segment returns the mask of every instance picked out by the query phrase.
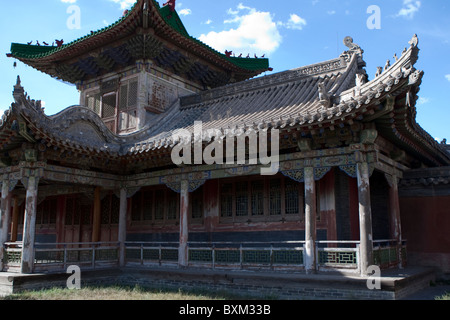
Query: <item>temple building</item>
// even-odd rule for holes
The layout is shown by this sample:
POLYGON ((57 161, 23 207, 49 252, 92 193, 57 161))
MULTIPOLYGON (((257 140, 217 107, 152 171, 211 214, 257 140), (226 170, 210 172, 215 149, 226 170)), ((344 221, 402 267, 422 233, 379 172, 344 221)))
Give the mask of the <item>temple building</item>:
POLYGON ((334 59, 264 76, 271 69, 267 58, 236 57, 232 52, 220 53, 189 35, 175 9, 173 0, 162 6, 153 0, 140 0, 113 25, 66 44, 59 41, 56 47, 12 43, 10 56, 54 78, 74 84, 80 92, 80 103, 52 116, 45 114, 40 102, 28 96, 19 76, 13 90, 13 103, 0 120, 1 182, 1 270, 11 272, 30 273, 66 270, 69 265, 78 265, 84 268, 149 266, 216 269, 297 270, 309 273, 339 270, 367 276, 369 267, 401 268, 411 263, 429 264, 449 273, 448 207, 450 203, 450 155, 448 147, 436 141, 416 123, 416 103, 424 72, 415 68, 419 53, 417 36, 404 40, 407 46, 394 62, 370 76, 367 71, 362 48, 349 37, 344 40, 343 53, 334 59), (174 154, 185 160, 179 163, 174 162, 174 154), (205 155, 216 161, 208 162, 205 155))

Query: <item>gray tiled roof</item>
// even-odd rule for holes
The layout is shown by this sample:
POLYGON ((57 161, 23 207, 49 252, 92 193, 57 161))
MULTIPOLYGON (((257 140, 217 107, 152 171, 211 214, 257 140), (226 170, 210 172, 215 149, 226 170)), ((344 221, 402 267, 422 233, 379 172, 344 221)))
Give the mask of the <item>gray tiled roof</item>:
MULTIPOLYGON (((319 110, 326 111, 325 107, 320 104, 318 85, 322 82, 330 95, 338 97, 341 93, 354 85, 355 74, 357 70, 356 57, 348 61, 343 58, 332 60, 326 62, 234 84, 204 92, 200 94, 183 98, 172 106, 170 110, 154 119, 144 135, 140 134, 141 138, 139 142, 140 148, 153 148, 158 147, 162 144, 171 144, 171 134, 178 129, 185 129, 193 132, 195 121, 201 121, 204 130, 217 129, 225 132, 237 128, 251 128, 256 129, 284 121, 299 122, 300 117, 306 117, 316 114, 319 110)), ((132 153, 136 150, 134 145, 128 150, 132 153)))

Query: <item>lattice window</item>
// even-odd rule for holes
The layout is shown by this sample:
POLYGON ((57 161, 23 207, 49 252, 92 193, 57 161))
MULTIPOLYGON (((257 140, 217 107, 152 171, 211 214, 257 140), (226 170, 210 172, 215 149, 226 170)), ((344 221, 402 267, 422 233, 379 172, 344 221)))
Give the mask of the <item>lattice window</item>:
POLYGON ((66 199, 65 225, 68 226, 79 225, 79 215, 77 212, 80 212, 80 208, 79 201, 77 201, 77 198, 73 197, 66 199), (78 220, 76 220, 75 216, 76 218, 77 216, 78 220))
POLYGON ((275 177, 253 177, 245 179, 234 180, 228 179, 222 182, 220 192, 220 202, 221 218, 245 221, 248 219, 258 221, 268 220, 269 221, 279 221, 279 216, 285 219, 299 219, 299 215, 303 212, 303 185, 288 178, 279 175, 275 177))
POLYGON ((285 206, 286 214, 298 214, 300 213, 299 202, 299 186, 298 188, 299 183, 291 179, 286 179, 285 182, 285 206))
POLYGON ((86 96, 86 103, 87 107, 93 111, 97 114, 100 115, 101 103, 101 97, 100 93, 91 93, 86 96))
POLYGON ((178 206, 178 194, 172 191, 173 190, 168 190, 167 193, 167 220, 177 220, 178 206))
POLYGON ((138 106, 137 105, 138 95, 138 81, 130 81, 128 87, 128 106, 129 108, 138 106))
POLYGON ((109 95, 104 95, 102 101, 102 118, 106 119, 107 118, 115 117, 116 113, 116 94, 107 94, 109 95))
POLYGON ((110 193, 101 201, 101 224, 107 225, 110 224, 118 224, 119 222, 120 208, 120 199, 115 196, 114 194, 110 193))
POLYGON ((195 219, 199 219, 203 218, 203 187, 201 187, 195 191, 192 195, 191 201, 192 213, 192 218, 195 219))
POLYGON ((259 216, 264 215, 264 181, 262 180, 251 181, 251 190, 252 194, 251 197, 251 201, 252 215, 255 216, 259 216))
POLYGON ((119 103, 119 110, 121 110, 122 111, 127 109, 128 107, 128 85, 122 85, 120 88, 120 93, 119 98, 120 96, 119 103))
POLYGON ((221 217, 232 217, 233 213, 233 184, 231 183, 223 183, 221 187, 221 204, 220 202, 221 210, 221 217))
POLYGON ((134 195, 132 199, 132 209, 131 218, 132 222, 138 222, 143 221, 148 223, 152 221, 160 224, 169 221, 172 223, 178 219, 179 213, 179 200, 178 202, 179 195, 168 188, 166 189, 150 187, 143 189, 134 195))
POLYGON ((119 131, 123 132, 136 127, 137 112, 138 92, 138 81, 134 79, 123 83, 124 84, 120 87, 119 102, 119 131))
POLYGON ((248 201, 249 197, 248 188, 248 183, 246 182, 242 182, 240 183, 236 183, 236 216, 240 217, 244 216, 248 216, 248 201))
POLYGON ((279 179, 270 180, 269 205, 270 215, 281 215, 281 180, 279 179))
POLYGON ((46 226, 48 227, 56 224, 57 204, 57 199, 55 198, 45 199, 40 205, 38 205, 36 212, 36 225, 40 225, 42 227, 46 226))

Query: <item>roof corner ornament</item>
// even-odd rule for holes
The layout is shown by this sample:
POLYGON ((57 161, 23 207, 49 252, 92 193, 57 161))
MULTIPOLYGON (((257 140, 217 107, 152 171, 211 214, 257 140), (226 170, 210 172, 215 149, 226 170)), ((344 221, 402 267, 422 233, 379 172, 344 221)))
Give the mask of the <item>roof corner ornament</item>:
POLYGON ((354 96, 360 96, 361 94, 362 87, 366 82, 367 84, 367 74, 365 73, 357 73, 356 75, 355 84, 356 84, 354 92, 354 96))
POLYGON ((383 67, 378 66, 377 69, 377 71, 375 75, 376 78, 380 76, 381 76, 381 75, 383 72, 383 67))
POLYGON ((350 62, 352 56, 355 54, 358 56, 358 67, 361 69, 366 66, 366 64, 363 59, 363 55, 364 51, 361 47, 353 42, 353 38, 349 36, 345 37, 343 42, 344 44, 349 50, 345 51, 341 56, 342 57, 348 62, 350 62))
POLYGON ((349 49, 349 51, 354 51, 361 50, 361 47, 353 42, 353 38, 349 36, 348 36, 344 38, 344 45, 348 47, 349 49))
POLYGON ((413 47, 417 47, 419 43, 419 40, 417 34, 414 34, 414 35, 410 41, 409 42, 410 46, 413 47))
POLYGON ((20 103, 22 97, 26 96, 24 89, 21 84, 21 81, 20 76, 17 76, 17 80, 15 86, 14 84, 13 96, 16 102, 16 103, 20 103))
POLYGON ((326 108, 330 108, 331 104, 331 97, 327 90, 326 89, 323 83, 319 83, 318 85, 319 97, 319 102, 322 106, 326 108))
POLYGON ((176 0, 168 0, 167 2, 162 5, 165 6, 169 6, 172 13, 173 12, 175 11, 176 0))

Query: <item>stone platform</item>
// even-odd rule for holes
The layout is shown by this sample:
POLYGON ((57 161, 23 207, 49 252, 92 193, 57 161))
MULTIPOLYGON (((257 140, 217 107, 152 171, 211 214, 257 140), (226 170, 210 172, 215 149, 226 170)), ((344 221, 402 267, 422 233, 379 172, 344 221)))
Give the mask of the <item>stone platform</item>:
MULTIPOLYGON (((386 270, 381 273, 381 290, 369 290, 367 286, 367 278, 347 274, 335 273, 306 274, 302 273, 286 273, 263 271, 245 271, 163 268, 123 268, 88 271, 81 271, 81 280, 82 286, 91 285, 119 285, 148 287, 149 288, 191 291, 225 292, 245 298, 285 300, 311 300, 315 299, 338 300, 396 300, 403 299, 421 290, 429 287, 431 282, 436 280, 433 269, 414 267, 410 267, 402 270, 386 270)), ((57 287, 65 287, 70 274, 61 273, 24 275, 15 273, 0 273, 0 294, 4 296, 21 291, 57 287)))

